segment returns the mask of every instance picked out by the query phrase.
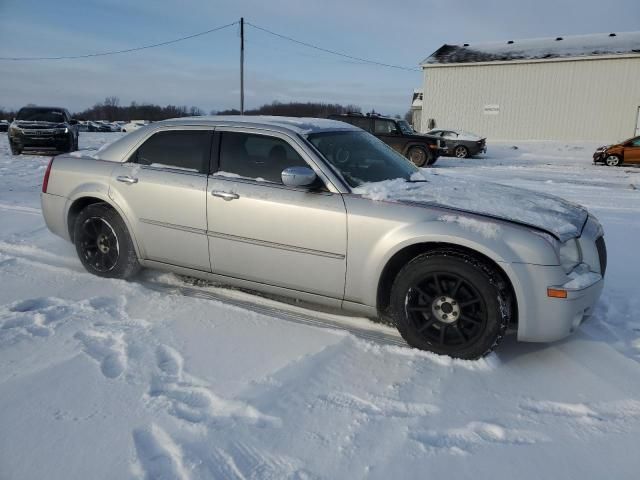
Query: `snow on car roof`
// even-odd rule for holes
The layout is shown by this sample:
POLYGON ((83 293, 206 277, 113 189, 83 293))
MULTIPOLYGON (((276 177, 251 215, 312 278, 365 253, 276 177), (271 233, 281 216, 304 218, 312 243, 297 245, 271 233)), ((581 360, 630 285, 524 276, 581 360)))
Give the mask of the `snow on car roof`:
POLYGON ((190 117, 168 120, 157 123, 186 124, 190 124, 235 125, 265 127, 263 126, 277 127, 292 131, 295 133, 305 135, 312 133, 329 130, 342 129, 353 130, 357 128, 343 122, 329 119, 304 117, 264 116, 210 116, 190 117))
POLYGON ((579 57, 619 54, 640 54, 640 32, 622 32, 618 33, 606 33, 517 40, 474 44, 453 45, 445 44, 424 60, 421 65, 436 64, 467 63, 501 61, 579 57))

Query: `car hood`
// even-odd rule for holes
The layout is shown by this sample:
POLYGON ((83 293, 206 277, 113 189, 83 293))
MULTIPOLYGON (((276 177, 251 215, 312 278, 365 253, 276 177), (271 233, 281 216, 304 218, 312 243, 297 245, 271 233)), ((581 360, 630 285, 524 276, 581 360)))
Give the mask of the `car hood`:
POLYGON ((413 176, 414 182, 398 179, 365 184, 353 190, 354 192, 372 200, 408 203, 413 205, 436 206, 505 220, 543 230, 553 235, 563 242, 580 235, 588 217, 588 212, 582 207, 555 196, 488 182, 470 181, 456 179, 447 175, 419 173, 413 176))
POLYGON ((443 138, 435 135, 418 133, 417 132, 412 134, 407 135, 403 135, 406 139, 421 140, 427 139, 434 140, 438 140, 443 138))

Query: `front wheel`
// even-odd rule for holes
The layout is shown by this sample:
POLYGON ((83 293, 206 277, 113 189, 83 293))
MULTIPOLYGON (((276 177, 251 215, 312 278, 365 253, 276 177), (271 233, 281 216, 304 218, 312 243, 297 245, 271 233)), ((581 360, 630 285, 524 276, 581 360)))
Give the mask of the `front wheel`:
POLYGON ((82 210, 76 219, 74 227, 74 241, 77 253, 83 265, 89 272, 102 277, 127 279, 139 271, 140 267, 132 241, 124 221, 114 209, 105 203, 95 203, 82 210))
POLYGON ((22 152, 22 150, 15 146, 13 142, 9 141, 11 154, 14 155, 20 155, 22 152))
POLYGON ((466 158, 469 156, 469 152, 467 148, 462 145, 458 145, 460 146, 455 147, 454 152, 455 157, 458 158, 466 158))
POLYGON ((491 352, 498 344, 504 335, 510 320, 510 304, 498 275, 492 268, 462 253, 446 251, 436 251, 420 255, 407 264, 398 275, 391 289, 391 313, 399 332, 409 345, 420 349, 464 359, 477 359, 491 352))
POLYGON ((605 160, 605 164, 608 166, 618 166, 622 165, 622 161, 620 157, 616 155, 608 155, 605 160))

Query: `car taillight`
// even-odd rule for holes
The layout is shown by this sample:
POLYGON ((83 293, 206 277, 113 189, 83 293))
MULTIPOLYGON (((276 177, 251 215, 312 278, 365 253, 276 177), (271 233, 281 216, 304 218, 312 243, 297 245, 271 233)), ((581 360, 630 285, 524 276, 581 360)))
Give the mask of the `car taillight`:
POLYGON ((52 166, 54 160, 53 156, 50 160, 45 173, 42 186, 42 191, 43 193, 47 193, 48 183, 52 166))

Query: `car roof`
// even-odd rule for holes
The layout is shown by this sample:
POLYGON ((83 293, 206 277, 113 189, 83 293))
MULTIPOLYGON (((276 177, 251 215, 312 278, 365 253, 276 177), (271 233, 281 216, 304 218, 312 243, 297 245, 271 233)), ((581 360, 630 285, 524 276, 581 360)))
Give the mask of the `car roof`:
POLYGON ((20 109, 20 110, 25 109, 54 110, 64 111, 68 109, 63 107, 51 106, 29 105, 31 106, 25 106, 20 109))
POLYGON ((400 121, 400 119, 395 118, 387 116, 375 114, 349 113, 344 113, 342 114, 331 114, 330 117, 339 117, 362 118, 368 118, 385 120, 400 121))
POLYGON ((266 127, 281 131, 303 135, 314 133, 339 129, 342 130, 356 130, 356 128, 348 124, 335 120, 321 118, 303 117, 265 116, 237 116, 210 116, 188 117, 166 120, 154 123, 154 125, 200 125, 223 126, 244 126, 256 128, 262 128, 266 127))
POLYGON ((243 127, 265 129, 287 134, 291 136, 333 131, 361 131, 360 129, 344 122, 326 119, 297 117, 261 116, 201 116, 197 117, 186 117, 159 121, 142 127, 128 134, 105 147, 95 154, 97 158, 112 161, 121 161, 140 141, 148 136, 149 132, 160 130, 164 127, 179 126, 177 127, 203 126, 220 127, 224 126, 231 127, 243 127))

